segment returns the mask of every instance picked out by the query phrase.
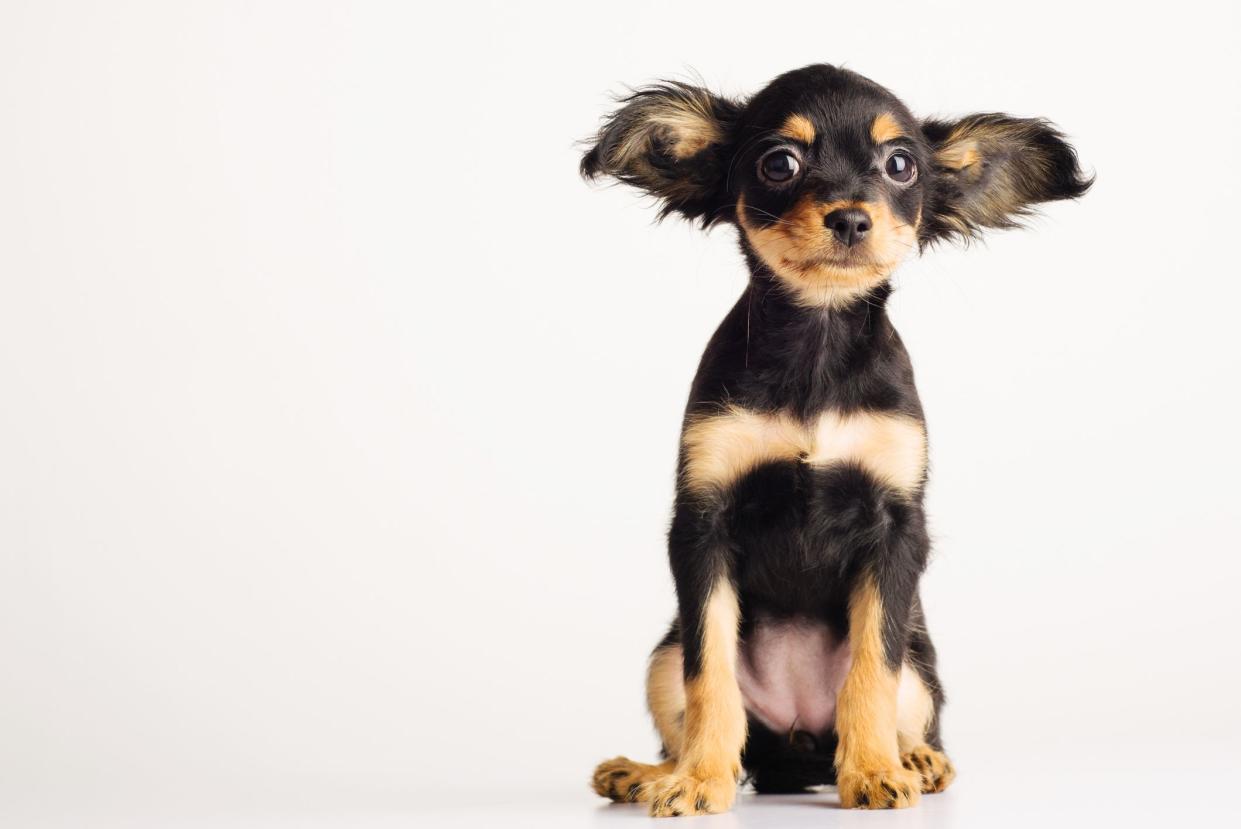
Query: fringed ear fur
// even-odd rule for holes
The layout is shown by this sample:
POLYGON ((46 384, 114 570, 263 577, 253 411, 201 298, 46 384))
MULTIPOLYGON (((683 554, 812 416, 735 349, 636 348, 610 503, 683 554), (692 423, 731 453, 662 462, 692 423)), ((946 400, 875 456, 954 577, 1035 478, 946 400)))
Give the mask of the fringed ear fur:
POLYGON ((726 187, 728 149, 740 105, 695 86, 677 82, 666 82, 640 89, 620 100, 623 106, 607 118, 581 162, 581 174, 588 179, 609 176, 647 192, 661 201, 660 218, 674 212, 688 219, 700 219, 704 227, 728 217, 726 187))
POLYGON ((933 150, 934 180, 928 193, 920 235, 923 244, 947 238, 967 240, 976 236, 982 228, 1014 227, 1037 203, 1081 197, 1093 183, 1093 177, 1086 177, 1079 167, 1076 153, 1057 129, 1046 120, 1017 118, 997 113, 970 115, 955 122, 927 121, 921 127, 933 150))

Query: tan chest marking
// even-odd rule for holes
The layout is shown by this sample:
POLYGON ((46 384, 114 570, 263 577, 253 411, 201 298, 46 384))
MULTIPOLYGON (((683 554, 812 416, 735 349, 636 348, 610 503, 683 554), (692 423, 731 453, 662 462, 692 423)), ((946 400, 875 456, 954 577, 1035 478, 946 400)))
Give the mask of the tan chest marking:
POLYGON ((927 457, 926 438, 921 424, 911 418, 887 414, 857 413, 843 417, 831 411, 819 416, 814 435, 814 447, 808 454, 807 461, 816 464, 855 462, 888 485, 903 491, 915 490, 924 477, 927 457))
POLYGON ((844 416, 829 410, 808 424, 783 413, 759 413, 731 406, 722 414, 697 419, 688 426, 683 436, 686 484, 695 491, 724 490, 762 463, 784 460, 797 460, 823 466, 839 463, 856 463, 884 483, 903 492, 915 490, 923 480, 927 461, 925 433, 919 421, 893 414, 860 412, 844 416))
POLYGON ((730 407, 724 413, 698 419, 688 426, 682 437, 685 454, 685 477, 691 489, 702 491, 714 488, 725 489, 758 465, 768 462, 798 458, 806 450, 807 436, 801 425, 788 415, 756 413, 739 407, 730 407))

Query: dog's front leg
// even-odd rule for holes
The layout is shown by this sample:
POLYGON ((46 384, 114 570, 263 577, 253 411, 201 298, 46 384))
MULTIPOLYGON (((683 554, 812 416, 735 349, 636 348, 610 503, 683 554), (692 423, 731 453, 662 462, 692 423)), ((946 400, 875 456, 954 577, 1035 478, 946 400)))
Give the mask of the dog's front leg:
POLYGON ((837 702, 836 726, 839 738, 836 759, 838 786, 842 805, 848 808, 903 808, 918 802, 921 781, 919 774, 902 766, 898 744, 897 703, 899 668, 905 652, 903 644, 910 603, 911 579, 877 578, 869 571, 860 576, 852 591, 849 606, 849 640, 853 659, 837 702))
POLYGON ((678 596, 685 690, 684 728, 681 745, 667 747, 677 763, 673 772, 649 785, 652 816, 695 815, 727 811, 735 800, 741 753, 746 737, 746 718, 735 670, 739 616, 738 597, 731 578, 732 557, 721 505, 716 499, 685 494, 679 498, 669 539, 669 553, 678 596))

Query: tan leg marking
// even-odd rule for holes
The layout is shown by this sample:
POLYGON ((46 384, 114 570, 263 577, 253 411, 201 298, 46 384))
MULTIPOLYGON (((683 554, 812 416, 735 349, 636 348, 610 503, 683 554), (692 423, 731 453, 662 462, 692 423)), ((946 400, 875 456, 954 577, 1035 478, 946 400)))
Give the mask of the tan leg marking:
POLYGON ((922 424, 912 418, 896 415, 859 412, 843 417, 832 411, 821 414, 816 425, 812 450, 806 459, 810 463, 856 462, 882 482, 904 492, 911 492, 923 483, 927 460, 926 436, 922 424))
POLYGON ((921 775, 902 766, 898 744, 898 676, 886 663, 882 633, 883 621, 882 600, 872 579, 864 577, 855 590, 849 606, 849 640, 853 655, 851 665, 838 699, 837 728, 840 740, 836 755, 838 786, 842 805, 848 808, 902 808, 917 804, 921 787, 921 775))
POLYGON ((665 751, 668 757, 674 760, 680 756, 683 741, 684 719, 686 700, 683 671, 683 653, 680 645, 671 645, 659 649, 652 655, 648 669, 646 690, 648 706, 665 751))
POLYGON ((596 793, 617 802, 647 802, 651 797, 650 784, 674 771, 683 740, 683 723, 686 702, 683 673, 683 653, 680 645, 671 645, 657 649, 652 655, 648 669, 646 686, 648 706, 668 759, 658 764, 641 763, 622 756, 600 763, 594 773, 592 784, 596 793))
POLYGON ((929 692, 916 670, 906 662, 901 668, 898 680, 897 699, 897 727, 898 743, 901 751, 905 752, 911 747, 923 744, 927 730, 934 712, 934 704, 929 692))
POLYGON ((740 613, 736 594, 727 580, 721 580, 714 588, 705 609, 701 672, 684 686, 685 704, 683 736, 674 771, 646 786, 641 799, 649 797, 651 814, 658 817, 715 813, 728 810, 734 801, 740 768, 740 754, 746 738, 746 719, 740 690, 736 678, 737 634, 740 613))
POLYGON ((907 663, 902 668, 899 679, 897 695, 897 721, 898 741, 902 765, 906 768, 919 773, 922 779, 921 792, 926 793, 940 792, 947 788, 955 776, 955 771, 947 756, 926 744, 925 737, 934 713, 934 704, 930 693, 917 671, 907 663))
POLYGON ((955 777, 955 770, 951 762, 944 753, 936 750, 925 744, 921 744, 902 752, 901 761, 905 768, 918 773, 921 777, 921 793, 935 793, 944 791, 951 783, 955 777))
POLYGON ((673 771, 676 763, 672 760, 667 760, 659 764, 646 764, 633 761, 625 757, 617 757, 599 764, 594 773, 592 784, 594 791, 601 796, 617 802, 644 802, 649 799, 649 789, 646 785, 657 780, 673 771))

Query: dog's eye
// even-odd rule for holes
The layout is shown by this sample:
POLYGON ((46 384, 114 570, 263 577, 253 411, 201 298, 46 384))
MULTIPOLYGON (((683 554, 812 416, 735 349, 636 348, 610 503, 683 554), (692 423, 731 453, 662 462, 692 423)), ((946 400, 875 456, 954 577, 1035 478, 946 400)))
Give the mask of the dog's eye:
POLYGON ((761 158, 759 164, 760 175, 766 180, 773 183, 784 183, 796 176, 800 169, 800 162, 792 152, 786 149, 776 149, 768 153, 761 158))
POLYGON ((916 176, 917 172, 916 164, 912 156, 902 150, 898 150, 888 157, 884 169, 885 173, 892 181, 902 184, 907 184, 912 182, 916 176))

